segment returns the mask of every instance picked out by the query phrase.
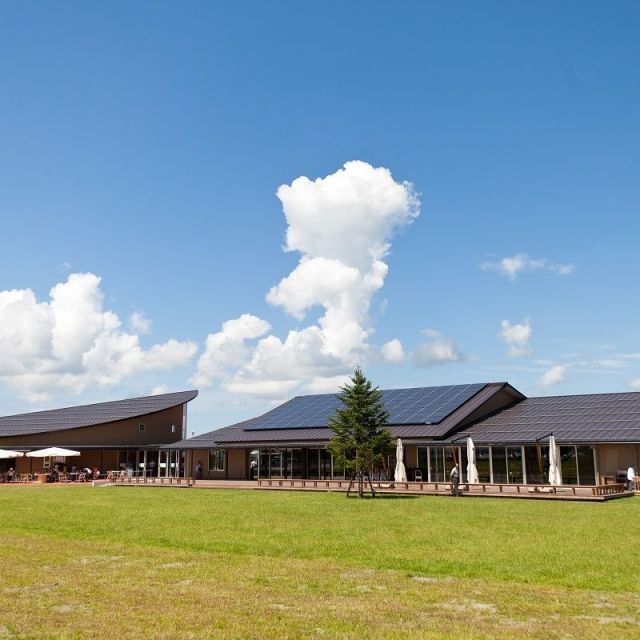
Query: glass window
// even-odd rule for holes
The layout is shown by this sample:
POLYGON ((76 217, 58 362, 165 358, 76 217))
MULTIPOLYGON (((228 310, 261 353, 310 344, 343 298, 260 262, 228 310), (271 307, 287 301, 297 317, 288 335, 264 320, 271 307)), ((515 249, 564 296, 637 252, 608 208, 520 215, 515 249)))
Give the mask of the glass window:
POLYGON ((428 481, 428 447, 418 447, 418 468, 421 472, 423 481, 428 481))
POLYGON ((578 484, 578 473, 576 453, 574 446, 560 446, 560 465, 562 480, 562 484, 578 484))
POLYGON ((146 425, 144 424, 139 424, 139 431, 142 432, 146 431, 146 425))
POLYGON ((443 448, 444 460, 445 463, 444 467, 445 481, 449 481, 450 477, 450 473, 454 466, 456 461, 459 462, 457 449, 454 456, 454 448, 451 446, 447 446, 443 448))
POLYGON ((461 477, 464 481, 468 481, 467 473, 468 459, 467 450, 466 446, 462 447, 458 447, 458 458, 460 465, 460 469, 461 477))
POLYGON ((270 453, 269 449, 261 449, 259 456, 259 464, 258 477, 263 478, 270 478, 270 464, 269 466, 270 453))
POLYGON ((332 474, 333 479, 345 479, 345 474, 344 467, 336 458, 332 456, 333 473, 332 474))
POLYGON ((525 459, 526 479, 528 484, 546 484, 548 477, 548 448, 541 445, 524 446, 525 459))
POLYGON ((224 471, 225 467, 225 456, 224 451, 220 449, 214 450, 209 450, 209 471, 224 471))
POLYGON ((523 484, 523 478, 522 450, 520 446, 509 446, 507 449, 507 462, 508 482, 514 484, 523 484))
POLYGON ((319 479, 319 449, 308 449, 308 479, 319 479))
POLYGON ((256 480, 259 476, 260 452, 261 450, 252 450, 250 453, 250 480, 256 480))
POLYGON ((283 469, 282 451, 277 449, 270 449, 270 473, 269 477, 274 478, 278 478, 282 477, 283 469))
POLYGON ((491 446, 492 457, 493 484, 506 484, 508 481, 506 459, 506 452, 504 446, 491 446))
POLYGON ((304 464, 303 449, 292 449, 291 452, 291 460, 290 473, 289 477, 294 478, 300 479, 304 477, 304 464))
POLYGON ((476 447, 476 465, 479 477, 479 482, 484 483, 489 483, 491 478, 490 469, 490 447, 476 447))
POLYGON ((325 449, 319 450, 320 456, 320 479, 331 479, 331 455, 329 451, 325 449))
POLYGON ((442 482, 445 480, 444 469, 443 447, 429 447, 430 476, 429 481, 432 482, 442 482))
POLYGON ((579 483, 583 485, 596 485, 596 480, 594 450, 592 446, 576 446, 579 483))

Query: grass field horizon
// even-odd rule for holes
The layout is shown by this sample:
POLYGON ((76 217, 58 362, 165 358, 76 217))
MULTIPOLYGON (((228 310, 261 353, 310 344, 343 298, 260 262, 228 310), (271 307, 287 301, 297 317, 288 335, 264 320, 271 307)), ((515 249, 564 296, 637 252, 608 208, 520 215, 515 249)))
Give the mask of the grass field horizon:
POLYGON ((634 498, 599 504, 430 497, 386 497, 373 500, 345 499, 343 494, 115 487, 100 488, 68 487, 0 487, 0 529, 3 541, 0 553, 0 639, 113 637, 132 638, 301 638, 305 637, 444 638, 640 638, 640 542, 628 533, 640 519, 640 500, 634 498))

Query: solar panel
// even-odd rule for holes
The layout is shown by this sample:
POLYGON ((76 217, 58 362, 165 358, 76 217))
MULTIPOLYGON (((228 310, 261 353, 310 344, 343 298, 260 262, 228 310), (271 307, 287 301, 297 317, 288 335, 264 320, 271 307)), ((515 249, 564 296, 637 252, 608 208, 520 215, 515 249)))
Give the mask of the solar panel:
MULTIPOLYGON (((388 425, 423 424, 438 424, 487 385, 483 383, 474 384, 387 390, 382 390, 382 397, 389 416, 388 425)), ((337 395, 333 394, 298 396, 254 420, 247 430, 292 429, 326 427, 331 417, 343 406, 337 395)))

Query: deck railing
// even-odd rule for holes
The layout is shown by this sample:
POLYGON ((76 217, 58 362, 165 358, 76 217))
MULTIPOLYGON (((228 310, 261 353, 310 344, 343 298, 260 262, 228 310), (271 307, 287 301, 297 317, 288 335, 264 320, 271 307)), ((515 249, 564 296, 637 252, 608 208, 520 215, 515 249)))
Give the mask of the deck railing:
POLYGON ((139 476, 125 476, 123 477, 114 477, 109 479, 109 482, 116 484, 122 484, 126 485, 131 484, 143 484, 166 485, 174 485, 193 486, 193 478, 189 477, 161 477, 149 476, 145 477, 139 476))
MULTIPOLYGON (((460 483, 459 488, 461 492, 471 493, 500 494, 548 494, 552 495, 565 494, 577 495, 579 490, 584 496, 585 490, 595 496, 609 495, 626 492, 626 487, 622 484, 596 485, 540 485, 496 483, 460 483)), ((350 480, 320 480, 298 479, 257 479, 258 486, 264 488, 302 489, 347 490, 350 484, 350 480)), ((396 492, 419 493, 452 492, 452 482, 416 482, 372 481, 373 487, 377 490, 392 490, 396 492)))

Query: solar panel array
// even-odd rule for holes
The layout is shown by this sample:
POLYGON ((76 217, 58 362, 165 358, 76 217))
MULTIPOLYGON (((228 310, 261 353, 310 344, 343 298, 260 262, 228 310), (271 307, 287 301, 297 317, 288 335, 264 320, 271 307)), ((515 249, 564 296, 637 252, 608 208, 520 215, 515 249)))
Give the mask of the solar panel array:
MULTIPOLYGON (((485 383, 473 384, 386 390, 382 391, 382 397, 389 416, 388 425, 421 424, 436 424, 440 422, 485 387, 485 383)), ((245 429, 250 430, 317 428, 327 426, 330 419, 338 409, 343 406, 336 394, 323 394, 297 397, 254 420, 245 429)))

